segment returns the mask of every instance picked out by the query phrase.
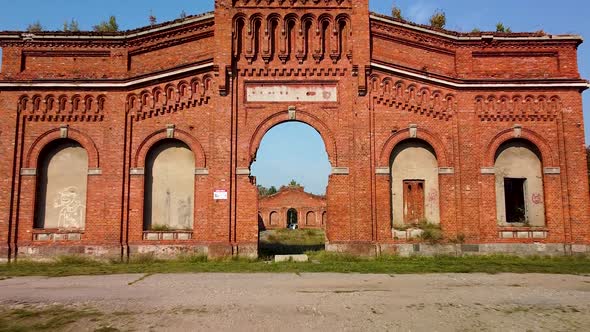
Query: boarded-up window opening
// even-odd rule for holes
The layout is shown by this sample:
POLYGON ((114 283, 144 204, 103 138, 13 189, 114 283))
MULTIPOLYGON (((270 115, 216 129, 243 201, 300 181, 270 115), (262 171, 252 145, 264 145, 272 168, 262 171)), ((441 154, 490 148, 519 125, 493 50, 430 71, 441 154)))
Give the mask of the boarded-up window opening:
POLYGON ((309 211, 306 216, 306 225, 308 226, 312 226, 316 224, 316 216, 314 212, 310 211, 309 211))
POLYGON ((504 178, 504 187, 506 211, 506 219, 508 223, 526 223, 527 219, 526 214, 525 194, 526 190, 526 179, 520 178, 504 178))
POLYGON ((60 139, 47 146, 41 153, 38 166, 39 176, 37 180, 35 215, 34 228, 41 229, 81 230, 85 228, 88 163, 87 151, 75 141, 66 139, 60 139))
POLYGON ((164 140, 152 148, 148 154, 146 161, 145 194, 144 205, 144 230, 158 231, 181 230, 193 230, 194 192, 194 171, 195 163, 194 154, 186 144, 177 140, 164 140))
POLYGON ((269 218, 270 220, 270 225, 275 226, 279 224, 279 217, 278 213, 273 211, 273 213, 272 211, 269 218))

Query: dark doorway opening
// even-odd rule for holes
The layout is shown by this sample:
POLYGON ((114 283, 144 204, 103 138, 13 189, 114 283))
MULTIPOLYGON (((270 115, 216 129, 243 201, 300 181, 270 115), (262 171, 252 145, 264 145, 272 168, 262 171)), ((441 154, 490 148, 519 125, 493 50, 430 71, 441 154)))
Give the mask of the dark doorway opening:
POLYGON ((288 210, 287 215, 287 228, 292 229, 297 229, 299 225, 298 224, 298 211, 295 209, 292 208, 288 210))
POLYGON ((425 193, 424 195, 425 181, 423 180, 404 180, 404 223, 407 225, 417 224, 425 219, 425 193))
POLYGON ((505 208, 506 206, 506 221, 509 223, 526 223, 525 189, 526 179, 516 178, 504 178, 505 208))

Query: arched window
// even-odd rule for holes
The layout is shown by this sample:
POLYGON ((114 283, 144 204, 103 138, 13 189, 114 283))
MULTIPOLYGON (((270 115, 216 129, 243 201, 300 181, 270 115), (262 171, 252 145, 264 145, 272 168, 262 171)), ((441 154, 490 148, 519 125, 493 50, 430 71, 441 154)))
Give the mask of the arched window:
POLYGON ((180 141, 171 139, 163 141, 151 148, 147 156, 146 165, 144 210, 144 229, 153 231, 180 230, 188 230, 193 229, 195 172, 195 159, 194 154, 187 145, 180 141))
POLYGON ((35 217, 35 228, 44 229, 78 229, 85 229, 87 181, 88 167, 88 158, 87 151, 77 142, 67 139, 59 139, 44 148, 40 156, 38 166, 39 176, 37 182, 35 217))
POLYGON ((292 208, 287 211, 287 228, 298 228, 298 212, 296 209, 292 208))
POLYGON ((308 226, 312 226, 316 224, 316 216, 314 212, 313 211, 309 211, 306 216, 306 225, 308 226))
POLYGON ((541 155, 538 149, 528 141, 520 140, 511 140, 501 145, 496 153, 495 159, 496 197, 497 219, 500 225, 539 226, 545 226, 544 196, 542 166, 541 155))
POLYGON ((323 212, 322 215, 322 226, 325 226, 327 221, 327 212, 323 212))
POLYGON ((436 224, 440 224, 439 202, 438 161, 433 148, 425 142, 420 140, 407 140, 397 145, 393 151, 391 158, 391 183, 393 218, 394 226, 410 225, 425 222, 436 224))
POLYGON ((270 225, 273 226, 277 226, 279 223, 279 216, 277 212, 273 211, 270 215, 270 225))

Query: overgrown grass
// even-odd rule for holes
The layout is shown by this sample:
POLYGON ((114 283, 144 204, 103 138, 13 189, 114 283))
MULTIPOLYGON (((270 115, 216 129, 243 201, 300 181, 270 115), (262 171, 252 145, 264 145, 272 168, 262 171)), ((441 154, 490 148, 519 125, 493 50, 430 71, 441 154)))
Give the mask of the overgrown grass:
POLYGON ((279 254, 301 254, 308 251, 316 251, 323 250, 325 246, 325 234, 324 230, 318 229, 299 229, 295 230, 285 229, 278 229, 261 232, 260 235, 259 250, 261 257, 268 257, 279 254))
POLYGON ((277 230, 273 230, 261 232, 260 238, 262 242, 273 244, 279 243, 287 245, 324 245, 325 241, 325 232, 320 229, 299 229, 295 230, 285 229, 279 229, 277 230))
POLYGON ((0 332, 15 331, 51 331, 60 330, 83 319, 99 318, 104 314, 92 309, 76 309, 66 308, 62 306, 51 306, 44 308, 36 308, 28 307, 13 309, 0 309, 0 332))
POLYGON ((174 260, 161 260, 156 258, 132 260, 128 263, 114 262, 90 262, 62 259, 49 263, 43 263, 24 261, 0 266, 0 277, 19 276, 49 276, 92 275, 134 273, 187 273, 210 272, 241 273, 290 273, 312 272, 363 273, 401 274, 414 273, 502 273, 506 272, 517 273, 586 274, 590 274, 590 259, 582 257, 524 257, 502 256, 476 256, 454 257, 447 256, 431 257, 414 257, 382 256, 375 258, 368 258, 325 252, 310 252, 310 261, 306 263, 296 263, 292 262, 276 263, 260 260, 237 259, 209 260, 202 256, 184 257, 174 260))

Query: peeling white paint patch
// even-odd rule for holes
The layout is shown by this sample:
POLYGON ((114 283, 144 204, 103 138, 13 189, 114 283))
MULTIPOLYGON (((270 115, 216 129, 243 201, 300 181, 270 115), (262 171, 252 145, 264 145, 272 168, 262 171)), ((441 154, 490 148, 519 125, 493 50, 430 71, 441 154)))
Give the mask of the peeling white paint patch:
POLYGON ((336 85, 325 85, 321 84, 315 85, 276 84, 262 84, 264 85, 248 86, 246 88, 246 97, 248 102, 338 102, 338 93, 336 85))

